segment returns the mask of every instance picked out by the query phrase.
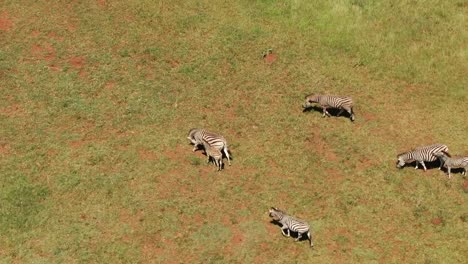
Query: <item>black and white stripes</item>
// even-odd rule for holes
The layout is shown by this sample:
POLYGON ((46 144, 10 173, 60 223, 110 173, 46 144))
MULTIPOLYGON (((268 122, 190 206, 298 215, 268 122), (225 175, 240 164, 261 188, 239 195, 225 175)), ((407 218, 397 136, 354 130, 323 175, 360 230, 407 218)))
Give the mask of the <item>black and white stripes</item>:
POLYGON ((312 236, 310 232, 310 227, 308 223, 303 220, 287 215, 286 212, 272 206, 269 211, 269 216, 275 221, 282 225, 281 230, 283 235, 289 237, 290 235, 290 230, 297 233, 298 235, 295 241, 300 241, 302 234, 306 234, 310 242, 310 246, 313 247, 313 240, 312 236))
POLYGON ((463 170, 462 174, 465 175, 468 167, 468 157, 464 156, 465 157, 453 157, 448 153, 444 151, 443 151, 433 154, 437 157, 443 162, 443 166, 447 169, 448 177, 451 178, 451 169, 462 168, 463 170))
POLYGON ((208 144, 209 146, 217 149, 225 154, 228 160, 228 164, 231 165, 230 157, 228 149, 228 145, 226 139, 222 136, 218 134, 199 128, 192 128, 189 132, 187 137, 191 142, 194 146, 193 152, 197 150, 199 146, 204 146, 204 144, 208 144))
POLYGON ((337 116, 341 115, 343 111, 347 111, 349 113, 351 121, 355 121, 355 116, 353 110, 353 101, 351 97, 344 96, 324 95, 317 95, 312 94, 305 97, 305 102, 303 106, 305 108, 311 107, 313 103, 318 103, 322 107, 323 113, 323 117, 331 115, 327 110, 327 108, 335 108, 340 110, 337 116))
MULTIPOLYGON (((427 169, 424 162, 430 162, 435 161, 439 158, 434 154, 443 151, 448 153, 448 147, 443 144, 434 144, 432 145, 424 146, 416 148, 407 152, 402 153, 397 156, 396 168, 402 168, 406 165, 404 164, 416 161, 415 169, 418 169, 418 162, 422 165, 425 172, 427 169)), ((439 169, 442 167, 443 163, 442 160, 439 169)))

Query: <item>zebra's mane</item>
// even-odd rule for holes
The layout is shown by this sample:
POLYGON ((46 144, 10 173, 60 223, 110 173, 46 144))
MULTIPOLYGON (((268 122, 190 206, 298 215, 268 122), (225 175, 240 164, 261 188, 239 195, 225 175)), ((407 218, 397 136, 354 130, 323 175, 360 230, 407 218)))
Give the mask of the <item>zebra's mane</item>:
POLYGON ((398 154, 397 153, 397 158, 398 158, 403 155, 407 154, 409 152, 403 152, 398 154))

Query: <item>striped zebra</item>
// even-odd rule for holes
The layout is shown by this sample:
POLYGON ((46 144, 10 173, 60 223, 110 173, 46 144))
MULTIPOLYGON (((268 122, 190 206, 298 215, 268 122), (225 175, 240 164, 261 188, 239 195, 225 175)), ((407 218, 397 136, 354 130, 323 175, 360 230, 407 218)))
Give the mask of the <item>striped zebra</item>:
POLYGON ((310 94, 305 97, 305 102, 302 108, 307 108, 311 107, 313 103, 318 103, 322 107, 323 113, 323 117, 327 116, 331 116, 327 109, 328 108, 335 108, 340 110, 337 116, 341 115, 343 111, 347 111, 350 115, 350 120, 353 121, 355 120, 355 116, 353 110, 353 101, 351 97, 344 96, 324 95, 318 95, 310 94))
POLYGON ((411 162, 416 161, 415 169, 418 169, 418 162, 422 165, 425 171, 427 171, 424 161, 429 162, 435 161, 439 159, 440 163, 439 169, 441 169, 443 162, 441 159, 435 156, 435 153, 443 151, 448 152, 448 147, 443 144, 435 144, 431 145, 418 147, 412 150, 397 155, 396 167, 400 169, 404 167, 406 163, 410 163, 411 162))
POLYGON ((213 146, 210 146, 208 143, 204 142, 203 143, 206 152, 207 158, 207 163, 211 162, 210 161, 210 157, 212 159, 217 168, 217 171, 220 171, 222 169, 223 165, 223 160, 222 158, 223 156, 220 150, 213 146))
POLYGON ((189 131, 187 138, 191 141, 191 143, 195 145, 193 151, 196 151, 200 145, 203 146, 204 142, 208 143, 208 145, 209 145, 216 148, 221 151, 225 154, 228 160, 229 165, 231 165, 230 157, 229 154, 228 149, 228 145, 226 139, 222 136, 212 132, 210 132, 204 129, 196 128, 194 128, 189 131))
POLYGON ((299 241, 302 236, 302 234, 306 234, 310 242, 310 246, 313 247, 313 239, 310 231, 310 227, 308 223, 303 220, 295 218, 286 214, 287 213, 279 209, 272 206, 269 211, 269 216, 275 221, 281 223, 282 226, 281 229, 283 236, 290 237, 290 231, 297 232, 298 236, 294 241, 299 241))
POLYGON ((468 157, 453 157, 448 153, 444 151, 443 151, 433 154, 440 159, 443 163, 444 164, 443 166, 447 168, 448 172, 448 177, 451 178, 451 169, 454 168, 462 168, 463 170, 462 175, 466 175, 466 173, 468 166, 468 157))

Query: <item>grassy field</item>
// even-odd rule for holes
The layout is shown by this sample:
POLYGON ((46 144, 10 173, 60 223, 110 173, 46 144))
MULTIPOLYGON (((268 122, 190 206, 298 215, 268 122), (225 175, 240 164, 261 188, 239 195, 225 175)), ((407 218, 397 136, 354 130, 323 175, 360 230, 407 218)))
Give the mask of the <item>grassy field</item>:
POLYGON ((408 167, 402 170, 395 169, 396 154, 417 146, 435 143, 447 143, 452 154, 468 154, 467 124, 468 74, 468 4, 467 0, 439 1, 308 0, 170 1, 131 0, 127 1, 43 1, 3 0, 0 6, 0 170, 0 263, 398 263, 466 263, 468 259, 468 179, 457 172, 451 180, 436 168, 425 172, 408 167), (194 153, 186 138, 189 128, 204 127, 226 136, 234 160, 220 173, 211 165, 206 165, 202 150, 194 153), (318 111, 302 112, 303 97, 310 92, 353 96, 355 102, 356 122, 343 117, 322 118, 318 111), (282 236, 279 227, 271 223, 267 213, 269 206, 277 206, 311 223, 316 245, 312 251, 305 241, 297 243, 282 236), (270 61, 262 58, 262 53, 271 48, 274 54, 270 61))

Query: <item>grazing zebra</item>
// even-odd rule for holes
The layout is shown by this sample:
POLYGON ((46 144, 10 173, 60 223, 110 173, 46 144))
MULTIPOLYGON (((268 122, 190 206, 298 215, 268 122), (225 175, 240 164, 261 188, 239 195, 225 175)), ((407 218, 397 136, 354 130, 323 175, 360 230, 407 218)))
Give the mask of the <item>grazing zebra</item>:
POLYGON ((219 150, 224 152, 228 160, 229 165, 231 165, 230 157, 228 151, 228 147, 226 139, 222 136, 215 133, 210 132, 204 129, 196 128, 194 128, 189 131, 188 138, 194 146, 193 152, 197 150, 199 145, 203 145, 203 141, 204 142, 208 143, 208 145, 216 148, 219 150))
POLYGON ((448 177, 451 178, 451 169, 454 168, 463 168, 462 176, 463 175, 465 175, 468 167, 468 157, 453 157, 448 153, 444 151, 443 151, 433 154, 443 162, 443 166, 447 168, 448 172, 448 177))
POLYGON ((207 157, 207 163, 209 163, 211 157, 213 161, 217 168, 217 172, 218 171, 222 170, 223 164, 222 154, 220 150, 213 146, 208 145, 208 143, 204 142, 203 143, 207 157))
POLYGON ((418 147, 414 149, 404 153, 397 155, 396 167, 400 169, 404 167, 406 163, 410 163, 411 162, 416 161, 415 169, 418 169, 418 163, 421 163, 425 171, 427 170, 424 161, 431 162, 439 159, 440 163, 441 163, 439 168, 440 170, 444 162, 433 154, 443 151, 448 152, 448 147, 443 144, 434 144, 432 145, 418 147))
POLYGON ((305 108, 311 107, 313 103, 319 103, 323 110, 323 117, 327 116, 331 116, 327 110, 327 108, 335 108, 340 110, 337 116, 341 115, 343 111, 347 111, 350 115, 351 122, 355 120, 355 116, 353 110, 353 101, 351 97, 342 96, 324 95, 318 95, 310 94, 305 97, 305 102, 303 106, 305 108))
POLYGON ((287 213, 275 207, 271 207, 269 211, 269 215, 273 220, 278 222, 282 224, 281 230, 283 235, 289 237, 290 235, 290 231, 297 232, 298 236, 294 241, 299 241, 302 236, 302 234, 306 234, 310 242, 310 246, 313 247, 313 239, 310 232, 310 228, 309 224, 302 220, 293 217, 286 214, 287 213), (287 233, 284 233, 286 229, 287 233))

